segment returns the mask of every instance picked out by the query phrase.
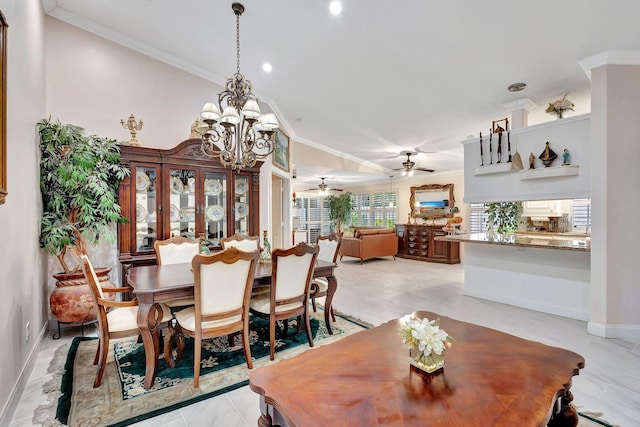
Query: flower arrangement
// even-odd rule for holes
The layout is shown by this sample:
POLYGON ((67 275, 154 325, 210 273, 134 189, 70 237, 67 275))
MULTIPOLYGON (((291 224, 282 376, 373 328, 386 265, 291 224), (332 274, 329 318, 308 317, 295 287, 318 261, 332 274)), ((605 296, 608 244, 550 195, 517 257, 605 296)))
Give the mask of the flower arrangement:
POLYGON ((552 103, 550 103, 546 110, 546 113, 552 114, 556 115, 559 119, 563 117, 564 112, 568 110, 573 112, 574 103, 567 99, 569 92, 567 92, 561 99, 557 100, 552 103))
POLYGON ((440 329, 439 320, 430 320, 426 318, 420 319, 412 315, 408 315, 403 317, 400 321, 402 325, 399 331, 404 343, 410 350, 411 360, 411 364, 427 372, 433 372, 444 365, 444 351, 452 346, 452 342, 453 338, 447 334, 446 330, 440 329))

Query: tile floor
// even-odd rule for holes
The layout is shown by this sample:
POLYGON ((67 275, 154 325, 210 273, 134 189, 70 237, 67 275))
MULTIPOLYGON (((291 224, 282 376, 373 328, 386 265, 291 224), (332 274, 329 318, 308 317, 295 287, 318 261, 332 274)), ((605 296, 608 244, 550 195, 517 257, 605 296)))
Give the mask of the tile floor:
MULTIPOLYGON (((333 305, 337 310, 376 325, 419 309, 429 310, 443 315, 497 329, 521 337, 568 349, 580 354, 586 359, 586 367, 573 380, 574 404, 582 411, 602 412, 605 420, 624 427, 640 426, 640 343, 602 338, 586 334, 586 322, 574 320, 469 297, 463 296, 463 265, 444 265, 401 259, 377 259, 366 261, 362 267, 357 260, 344 258, 336 272, 340 284, 333 305)), ((259 416, 258 397, 247 386, 231 392, 136 424, 136 426, 171 427, 200 425, 233 427, 255 426, 259 416)), ((49 378, 46 371, 53 353, 58 346, 71 339, 71 331, 55 342, 49 337, 44 339, 37 361, 10 427, 31 426, 34 408, 47 401, 41 392, 42 384, 49 378)))

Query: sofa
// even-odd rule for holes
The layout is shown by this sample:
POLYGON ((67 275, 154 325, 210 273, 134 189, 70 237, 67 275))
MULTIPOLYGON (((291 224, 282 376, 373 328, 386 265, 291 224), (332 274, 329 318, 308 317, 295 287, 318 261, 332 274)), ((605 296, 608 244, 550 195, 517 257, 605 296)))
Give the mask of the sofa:
POLYGON ((398 239, 395 233, 395 229, 363 228, 355 227, 353 237, 346 236, 343 234, 339 251, 340 259, 344 256, 359 258, 361 265, 365 259, 379 257, 392 256, 394 260, 398 250, 398 239))

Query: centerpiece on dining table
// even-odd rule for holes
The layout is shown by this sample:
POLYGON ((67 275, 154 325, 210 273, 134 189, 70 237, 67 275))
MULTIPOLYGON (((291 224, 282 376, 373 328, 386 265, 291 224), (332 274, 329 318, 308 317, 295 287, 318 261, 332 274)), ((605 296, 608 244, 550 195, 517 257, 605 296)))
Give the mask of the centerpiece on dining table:
POLYGON ((444 364, 444 353, 446 349, 451 347, 453 338, 444 330, 440 328, 439 319, 433 320, 426 318, 420 319, 412 315, 407 315, 400 319, 401 326, 399 333, 403 339, 403 343, 409 348, 410 356, 410 365, 428 373, 433 373, 443 368, 444 364))

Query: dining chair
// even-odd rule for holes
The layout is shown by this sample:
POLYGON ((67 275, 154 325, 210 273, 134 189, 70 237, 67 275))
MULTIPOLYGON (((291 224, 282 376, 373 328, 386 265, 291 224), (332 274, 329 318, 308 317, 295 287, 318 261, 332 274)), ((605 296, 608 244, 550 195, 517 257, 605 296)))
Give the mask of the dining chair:
POLYGON ((233 235, 228 237, 224 237, 220 239, 223 250, 227 249, 231 247, 235 247, 245 252, 256 251, 260 252, 259 237, 257 236, 252 236, 236 233, 233 235))
POLYGON ((319 251, 319 246, 311 246, 305 243, 301 243, 289 249, 275 249, 272 253, 272 274, 270 292, 252 296, 250 303, 250 312, 257 316, 269 319, 270 343, 270 360, 274 360, 275 346, 275 325, 277 320, 285 320, 285 324, 291 317, 298 317, 298 329, 303 318, 306 333, 310 347, 313 347, 313 339, 309 319, 309 290, 316 259, 319 251))
POLYGON ((253 369, 250 349, 249 334, 249 303, 256 265, 259 255, 257 251, 245 252, 233 247, 227 250, 210 255, 197 255, 193 258, 192 265, 194 276, 194 287, 195 305, 175 313, 177 322, 183 333, 194 338, 194 388, 199 387, 202 339, 230 335, 241 331, 245 357, 248 368, 253 369))
MULTIPOLYGON (((154 243, 154 248, 157 258, 158 265, 164 265, 182 263, 191 263, 194 256, 199 253, 200 245, 199 240, 191 239, 181 236, 174 236, 169 239, 163 240, 156 240, 154 243)), ((190 297, 164 301, 165 304, 174 310, 180 308, 194 305, 194 298, 190 297)))
MULTIPOLYGON (((319 248, 318 259, 329 262, 336 263, 341 241, 341 239, 334 233, 326 236, 317 236, 316 244, 319 248)), ((310 291, 310 298, 312 303, 313 311, 317 312, 316 303, 316 298, 326 297, 328 290, 328 281, 324 278, 314 278, 311 284, 310 291)), ((331 316, 334 323, 336 321, 333 307, 325 307, 325 309, 330 310, 331 316)))
MULTIPOLYGON (((105 293, 125 293, 133 290, 130 286, 118 287, 112 287, 100 286, 96 273, 87 255, 83 253, 80 257, 82 262, 82 268, 92 294, 95 309, 97 314, 99 335, 98 347, 93 364, 98 366, 98 371, 94 380, 93 388, 100 387, 106 365, 109 348, 109 340, 139 335, 137 321, 138 309, 137 300, 125 301, 114 301, 105 297, 105 293)), ((171 341, 165 337, 173 335, 172 316, 169 307, 163 304, 158 304, 157 308, 159 312, 158 319, 158 327, 165 333, 164 348, 165 361, 171 359, 171 341)))

